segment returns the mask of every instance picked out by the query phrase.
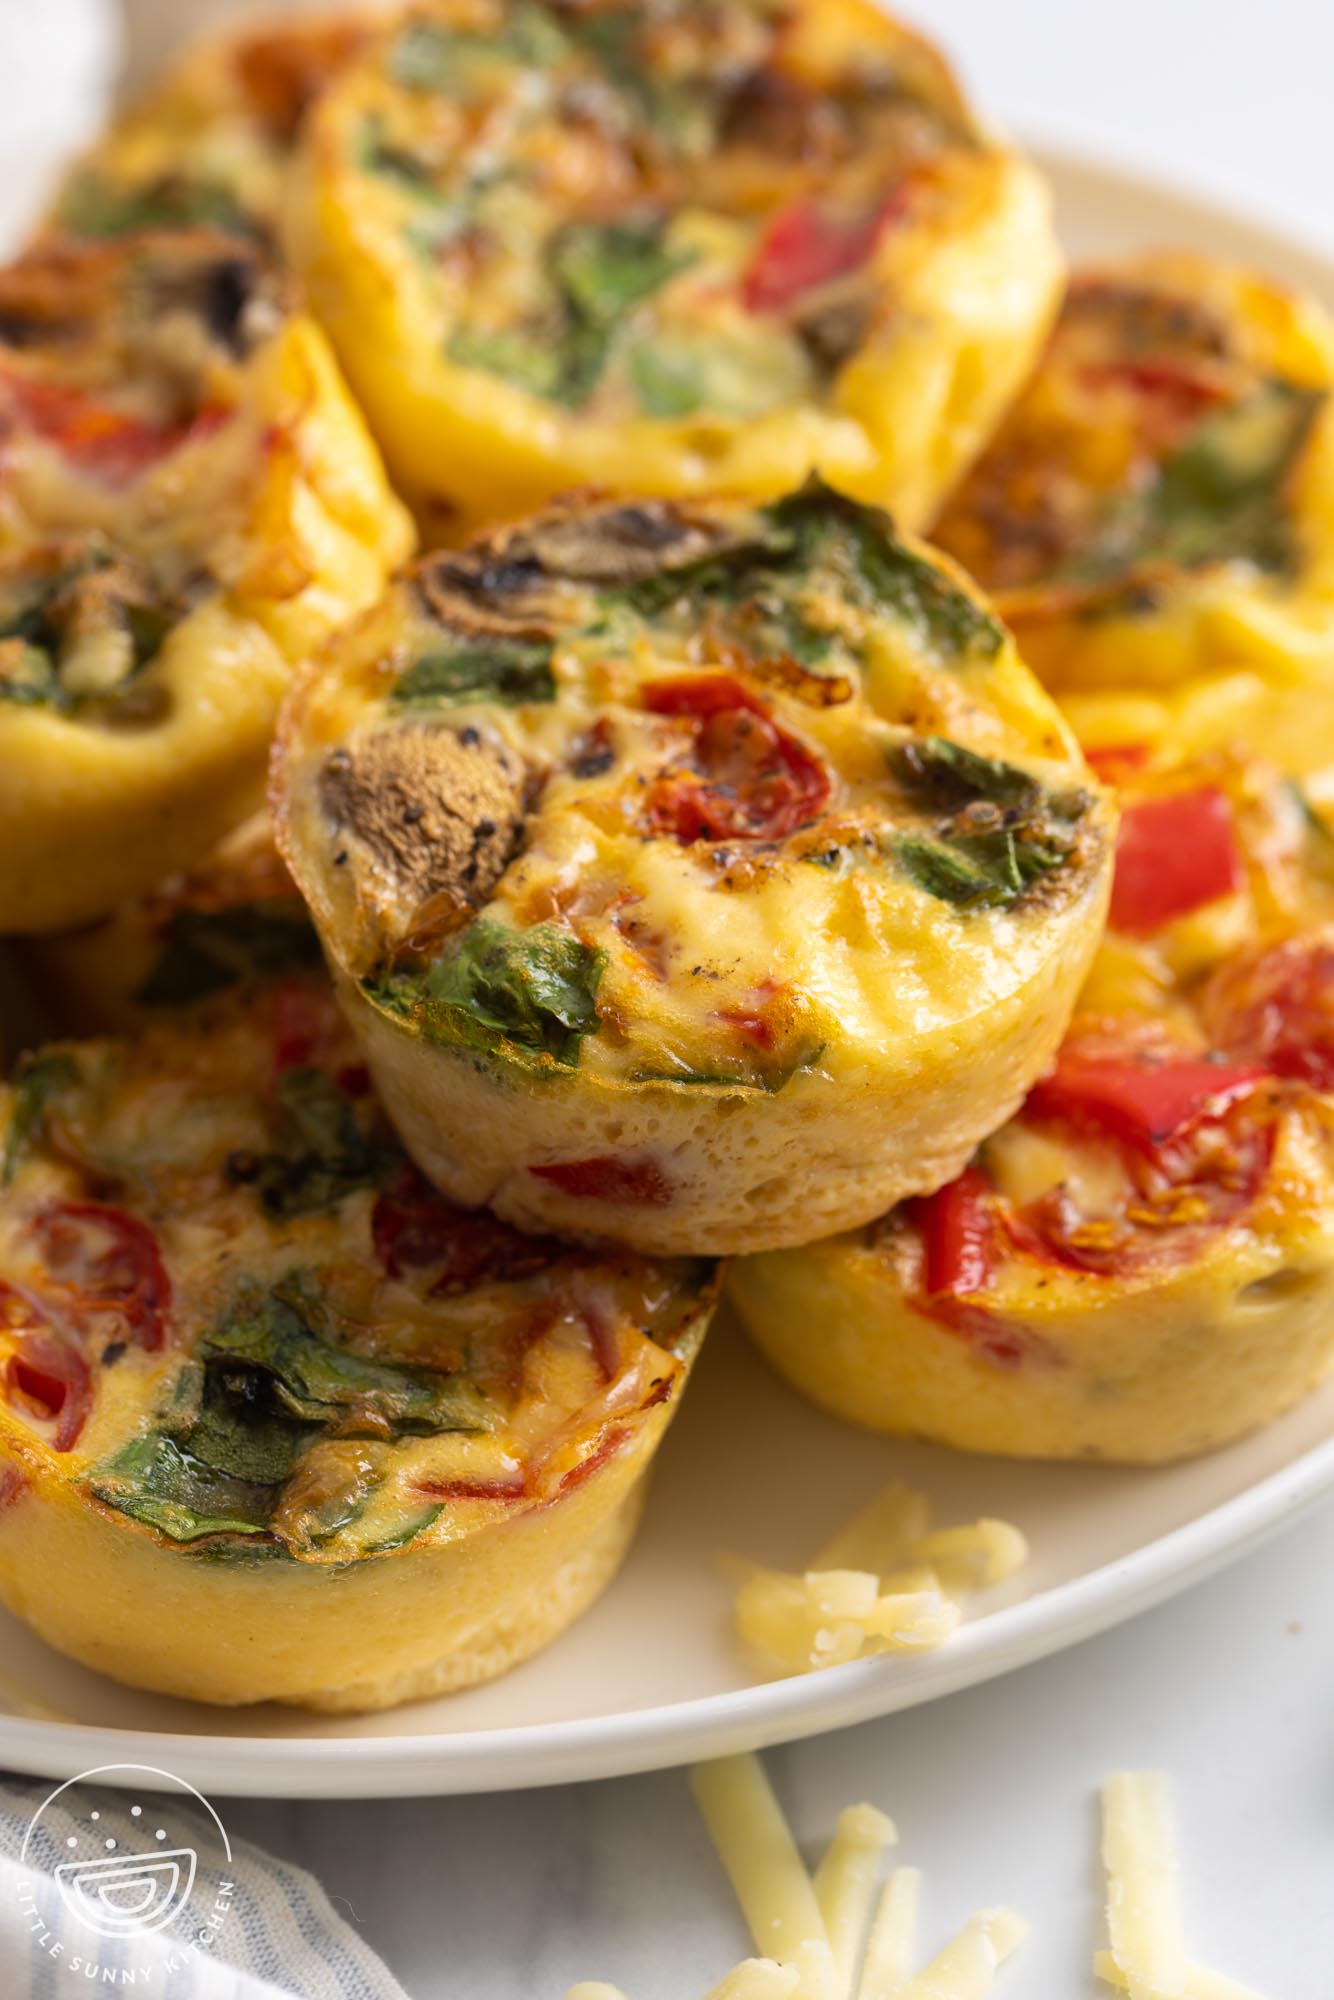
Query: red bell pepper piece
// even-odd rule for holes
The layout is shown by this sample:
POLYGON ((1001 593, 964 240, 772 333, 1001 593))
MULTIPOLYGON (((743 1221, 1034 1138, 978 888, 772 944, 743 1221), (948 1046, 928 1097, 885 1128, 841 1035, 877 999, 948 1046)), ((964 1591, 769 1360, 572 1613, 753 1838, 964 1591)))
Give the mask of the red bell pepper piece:
POLYGON ((1200 1055, 1174 1053, 1157 1038, 1136 1044, 1134 1037, 1113 1035, 1073 1036, 1061 1047, 1054 1070, 1033 1087, 1022 1115, 1094 1127, 1146 1151, 1154 1151, 1205 1118, 1216 1118, 1268 1080, 1271 1072, 1259 1064, 1234 1064, 1200 1055))
POLYGON ((927 1295, 966 1295, 985 1290, 996 1263, 996 1243, 989 1181, 979 1168, 970 1164, 958 1178, 927 1197, 914 1199, 909 1205, 910 1218, 916 1225, 923 1243, 923 1285, 927 1295))
POLYGON ((742 278, 742 297, 747 310, 754 312, 781 312, 810 291, 848 274, 866 262, 883 231, 905 206, 904 190, 898 192, 869 215, 852 220, 832 216, 816 202, 805 198, 780 211, 769 223, 742 278))
POLYGON ((1133 936, 1148 936, 1176 918, 1239 889, 1245 878, 1236 842, 1232 806, 1224 793, 1214 787, 1202 787, 1132 805, 1122 817, 1109 918, 1113 928, 1133 936))

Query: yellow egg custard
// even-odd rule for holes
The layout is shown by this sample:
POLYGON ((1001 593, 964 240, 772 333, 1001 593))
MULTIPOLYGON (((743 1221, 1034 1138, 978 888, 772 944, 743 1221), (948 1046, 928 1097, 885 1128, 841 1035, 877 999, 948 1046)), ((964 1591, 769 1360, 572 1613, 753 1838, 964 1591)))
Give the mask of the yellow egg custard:
POLYGON ((1240 740, 1290 770, 1314 770, 1334 761, 1334 330, 1321 308, 1245 272, 1195 256, 1156 254, 1078 273, 1044 358, 1016 406, 936 524, 935 537, 989 589, 1036 672, 1060 697, 1083 742, 1105 746, 1148 739, 1200 753, 1240 740))
POLYGON ((634 1526, 645 1469, 668 1422, 713 1308, 714 1266, 582 1252, 452 1207, 416 1176, 385 1123, 326 984, 295 980, 166 1023, 133 1040, 55 1043, 27 1061, 0 1104, 0 1598, 50 1644, 118 1680, 225 1705, 271 1700, 322 1709, 371 1709, 484 1680, 534 1652, 584 1610, 613 1574, 634 1526))
POLYGON ((276 708, 294 665, 379 593, 389 568, 409 552, 412 533, 320 330, 291 304, 286 284, 256 252, 211 231, 132 236, 107 245, 50 248, 0 272, 0 766, 0 931, 45 931, 89 920, 194 860, 257 805, 276 708))
POLYGON ((978 1451, 1026 1457, 1156 1461, 1212 1449, 1272 1418, 1314 1386, 1334 1359, 1334 839, 1300 791, 1255 761, 1221 756, 1192 762, 1122 758, 1123 814, 1108 933, 1056 1061, 1009 1124, 986 1140, 964 1172, 929 1198, 897 1207, 869 1227, 802 1250, 744 1260, 734 1268, 733 1297, 753 1337, 781 1372, 819 1404, 855 1422, 978 1451))
POLYGON ((389 1113, 426 1176, 466 1204, 487 1203, 517 1225, 612 1239, 655 1251, 723 1253, 825 1235, 946 1180, 1019 1102, 1058 1044, 1102 924, 1112 864, 1112 808, 1004 631, 959 574, 896 534, 887 517, 814 485, 773 505, 573 502, 411 570, 298 687, 281 723, 270 794, 278 840, 313 915, 389 1113))
POLYGON ((434 543, 524 511, 571 485, 676 496, 723 491, 764 498, 795 488, 812 468, 855 496, 892 506, 910 527, 925 518, 982 445, 1033 361, 1054 309, 1060 274, 1045 187, 1031 166, 981 131, 937 51, 864 0, 441 0, 420 9, 341 73, 309 116, 290 191, 286 240, 398 481, 434 543))
POLYGON ((39 229, 41 238, 107 239, 132 232, 203 225, 276 244, 286 172, 301 123, 310 104, 343 65, 368 44, 380 23, 373 7, 293 17, 267 17, 195 42, 158 82, 117 116, 110 127, 66 175, 39 229))

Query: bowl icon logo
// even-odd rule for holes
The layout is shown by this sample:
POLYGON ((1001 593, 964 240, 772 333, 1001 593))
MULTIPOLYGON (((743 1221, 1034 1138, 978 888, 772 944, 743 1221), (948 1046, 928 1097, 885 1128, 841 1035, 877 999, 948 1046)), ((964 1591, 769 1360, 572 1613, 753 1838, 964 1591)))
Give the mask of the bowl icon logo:
POLYGON ((58 1865, 54 1872, 66 1909, 105 1937, 149 1934, 165 1927, 185 1905, 193 1888, 197 1858, 194 1848, 109 1856, 85 1862, 73 1861, 58 1865))
POLYGON ((162 1932, 181 1918, 178 1940, 210 1942, 233 1891, 230 1842, 215 1809, 194 1787, 170 1773, 144 1765, 110 1765, 90 1770, 58 1787, 47 1797, 29 1824, 20 1859, 21 1869, 53 1880, 64 1910, 81 1925, 108 1940, 132 1939, 162 1932), (206 1909, 188 1925, 182 1920, 201 1878, 206 1909))

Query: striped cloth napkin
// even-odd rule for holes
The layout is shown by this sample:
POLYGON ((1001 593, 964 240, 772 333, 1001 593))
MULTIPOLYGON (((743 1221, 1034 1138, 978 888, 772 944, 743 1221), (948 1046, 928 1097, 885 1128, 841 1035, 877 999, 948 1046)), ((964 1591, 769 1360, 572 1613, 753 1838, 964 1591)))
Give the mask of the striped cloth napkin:
POLYGON ((7 2000, 74 2000, 79 1993, 147 1993, 154 2000, 408 2000, 395 1978, 335 1910, 313 1876, 237 1839, 228 1860, 222 1834, 203 1808, 182 1795, 105 1789, 80 1780, 52 1801, 48 1781, 7 1778, 0 1782, 0 1994, 7 2000), (170 1921, 152 1929, 162 1886, 189 1877, 193 1885, 170 1921), (96 1891, 121 1856, 126 1877, 103 1910, 96 1891), (157 1897, 141 1919, 135 1915, 140 1895, 157 1897))

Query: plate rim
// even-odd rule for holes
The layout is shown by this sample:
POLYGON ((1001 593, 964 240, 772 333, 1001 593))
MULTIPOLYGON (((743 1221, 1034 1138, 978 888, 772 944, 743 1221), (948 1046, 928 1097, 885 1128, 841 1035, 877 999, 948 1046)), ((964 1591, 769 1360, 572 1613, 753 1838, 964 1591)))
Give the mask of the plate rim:
MULTIPOLYGON (((1333 1435, 1214 1507, 1123 1556, 965 1625, 944 1651, 913 1659, 882 1657, 645 1709, 458 1733, 294 1738, 157 1731, 0 1713, 0 1762, 25 1774, 66 1778, 103 1763, 127 1763, 141 1754, 219 1796, 310 1799, 471 1795, 630 1775, 839 1729, 953 1694, 1082 1642, 1150 1608, 1250 1552, 1334 1493, 1333 1435)), ((1334 233, 1311 213, 1279 212, 1223 178, 1208 185, 1162 150, 1077 141, 1048 121, 1024 121, 1024 139, 1038 162, 1057 177, 1091 176, 1148 201, 1165 196, 1211 220, 1255 231, 1279 254, 1314 266, 1334 302, 1334 233)))

